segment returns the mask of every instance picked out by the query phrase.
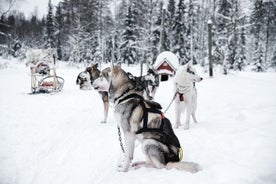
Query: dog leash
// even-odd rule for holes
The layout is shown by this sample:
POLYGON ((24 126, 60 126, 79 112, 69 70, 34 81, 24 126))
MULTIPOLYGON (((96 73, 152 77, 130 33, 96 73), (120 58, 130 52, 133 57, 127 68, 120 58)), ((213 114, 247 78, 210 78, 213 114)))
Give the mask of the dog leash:
POLYGON ((166 109, 165 108, 164 115, 166 113, 172 104, 176 97, 178 92, 175 92, 175 93, 171 101, 166 109))
POLYGON ((120 145, 122 152, 125 153, 125 151, 122 140, 120 128, 121 127, 117 126, 118 130, 118 133, 120 145))

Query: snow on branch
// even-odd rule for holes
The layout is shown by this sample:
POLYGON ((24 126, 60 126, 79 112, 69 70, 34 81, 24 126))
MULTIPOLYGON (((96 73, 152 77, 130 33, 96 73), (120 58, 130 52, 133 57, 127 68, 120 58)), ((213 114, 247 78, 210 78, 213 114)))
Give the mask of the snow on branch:
POLYGON ((230 20, 231 22, 231 17, 227 17, 217 12, 217 15, 227 20, 230 20))
POLYGON ((3 16, 9 12, 13 6, 15 4, 16 0, 8 0, 8 6, 6 10, 2 10, 4 11, 2 12, 1 8, 0 11, 1 16, 3 16))

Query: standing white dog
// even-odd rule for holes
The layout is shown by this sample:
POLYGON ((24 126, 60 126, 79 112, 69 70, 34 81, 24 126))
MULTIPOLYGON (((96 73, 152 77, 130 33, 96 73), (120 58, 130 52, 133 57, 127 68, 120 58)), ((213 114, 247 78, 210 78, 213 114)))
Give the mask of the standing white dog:
POLYGON ((175 77, 175 90, 176 96, 175 103, 176 121, 175 128, 178 128, 181 124, 180 119, 181 115, 181 111, 183 114, 186 109, 186 119, 184 127, 184 129, 189 129, 190 120, 190 116, 192 115, 194 122, 197 123, 196 116, 195 118, 195 113, 197 106, 197 91, 195 86, 195 82, 200 82, 203 78, 197 75, 196 71, 193 66, 192 62, 190 62, 185 65, 181 66, 177 71, 175 77))

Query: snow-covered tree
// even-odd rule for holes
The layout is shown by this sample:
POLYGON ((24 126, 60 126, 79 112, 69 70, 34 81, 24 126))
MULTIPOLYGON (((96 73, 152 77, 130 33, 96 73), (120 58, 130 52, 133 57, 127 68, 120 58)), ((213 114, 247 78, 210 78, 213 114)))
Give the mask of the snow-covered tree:
POLYGON ((121 52, 121 56, 120 60, 124 63, 129 64, 134 64, 138 59, 138 52, 137 48, 139 47, 137 44, 138 37, 136 29, 136 25, 137 21, 134 16, 131 5, 130 7, 129 5, 127 14, 124 20, 125 29, 122 34, 122 42, 120 46, 121 52))
POLYGON ((276 49, 273 53, 271 61, 271 63, 270 67, 272 67, 276 72, 276 49))
POLYGON ((62 58, 62 43, 61 45, 62 39, 62 32, 64 20, 63 19, 61 7, 61 5, 60 3, 57 7, 55 19, 56 19, 56 28, 57 30, 55 35, 56 37, 56 41, 57 55, 57 59, 61 60, 62 58))
POLYGON ((235 70, 239 70, 239 71, 243 70, 243 68, 247 65, 246 56, 247 49, 246 48, 246 37, 245 28, 243 27, 242 26, 241 31, 237 44, 238 46, 236 52, 237 52, 236 55, 235 60, 233 66, 235 70))
POLYGON ((46 22, 46 26, 45 43, 46 41, 45 46, 45 48, 54 48, 56 47, 55 32, 55 23, 53 11, 53 6, 51 2, 51 0, 49 0, 48 5, 48 12, 46 22))
POLYGON ((173 43, 175 42, 174 39, 174 30, 173 30, 175 18, 176 10, 176 4, 175 0, 169 0, 169 1, 167 9, 168 14, 167 19, 168 31, 169 35, 168 33, 169 45, 169 49, 170 51, 173 47, 173 43))
POLYGON ((178 5, 177 3, 177 8, 175 22, 174 26, 175 36, 174 48, 173 52, 179 57, 180 63, 184 64, 188 62, 190 59, 188 54, 188 50, 190 47, 189 43, 186 36, 187 36, 187 29, 185 17, 186 10, 186 6, 184 2, 184 0, 179 0, 178 5))
POLYGON ((254 60, 253 66, 253 70, 257 72, 264 72, 266 69, 266 67, 264 63, 264 56, 263 49, 264 51, 262 44, 258 44, 258 48, 255 52, 259 53, 257 54, 255 54, 255 58, 253 58, 254 60))

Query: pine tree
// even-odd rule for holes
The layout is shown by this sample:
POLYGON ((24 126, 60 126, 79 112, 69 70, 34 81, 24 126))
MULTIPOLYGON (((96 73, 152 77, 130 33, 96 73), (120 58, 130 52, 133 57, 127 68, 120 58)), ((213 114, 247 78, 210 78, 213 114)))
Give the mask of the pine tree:
POLYGON ((168 7, 167 6, 168 14, 167 19, 168 25, 168 29, 169 37, 168 35, 169 43, 169 50, 173 50, 173 43, 175 42, 174 39, 174 29, 173 31, 174 22, 175 18, 176 10, 175 0, 169 0, 168 7))
POLYGON ((241 29, 240 38, 238 40, 237 46, 238 45, 237 49, 237 53, 234 64, 233 65, 234 69, 237 70, 242 71, 245 66, 247 65, 246 56, 247 49, 246 48, 246 44, 245 29, 243 26, 241 29))
POLYGON ((111 51, 107 44, 110 42, 110 33, 111 35, 114 28, 114 24, 112 14, 108 5, 109 0, 101 0, 97 3, 99 3, 99 36, 99 45, 101 52, 101 58, 104 63, 107 59, 110 61, 110 58, 106 58, 109 54, 111 51))
POLYGON ((152 62, 154 62, 155 61, 157 57, 160 52, 159 50, 160 46, 160 42, 161 30, 162 29, 161 27, 163 3, 163 1, 157 2, 159 1, 156 1, 152 3, 153 18, 152 22, 153 20, 152 32, 150 40, 150 46, 151 44, 150 51, 150 52, 152 56, 152 62), (154 8, 155 7, 157 8, 154 8))
POLYGON ((56 47, 55 38, 55 25, 53 11, 53 6, 51 2, 51 0, 49 0, 48 5, 48 11, 46 23, 46 36, 45 40, 46 38, 45 48, 54 48, 56 47))
POLYGON ((259 47, 260 40, 261 28, 263 24, 264 20, 264 16, 265 8, 264 10, 263 0, 255 0, 254 5, 253 12, 252 10, 251 17, 251 24, 253 25, 251 30, 253 35, 254 35, 255 39, 255 49, 256 51, 259 47))
POLYGON ((239 15, 239 10, 238 1, 236 0, 232 0, 231 3, 232 3, 230 9, 230 21, 228 24, 228 38, 227 49, 228 47, 226 58, 229 65, 230 69, 233 69, 233 66, 237 57, 237 44, 238 34, 237 27, 239 15))
POLYGON ((252 70, 259 71, 263 70, 263 46, 263 33, 262 29, 264 21, 265 8, 264 7, 263 0, 255 0, 254 5, 254 7, 251 16, 252 30, 251 30, 255 40, 254 43, 253 63, 254 64, 256 68, 252 70))
POLYGON ((216 11, 215 15, 216 15, 215 19, 215 23, 216 27, 215 34, 213 39, 217 41, 215 42, 214 47, 214 53, 215 57, 213 57, 219 59, 214 62, 216 63, 224 65, 223 66, 223 73, 226 74, 228 73, 229 63, 228 64, 229 59, 232 55, 229 52, 230 49, 232 49, 231 41, 233 41, 233 40, 230 34, 230 29, 228 25, 230 22, 231 18, 231 11, 232 5, 230 1, 228 0, 218 0, 215 5, 217 9, 214 11, 216 11))
POLYGON ((175 22, 174 26, 175 40, 174 44, 174 48, 173 52, 177 55, 180 61, 180 63, 184 64, 188 62, 190 59, 188 55, 187 54, 187 48, 189 48, 186 36, 187 36, 187 28, 185 24, 185 15, 186 7, 184 3, 184 0, 179 0, 177 7, 175 22))
POLYGON ((56 28, 57 30, 56 34, 56 38, 57 54, 57 59, 61 60, 62 58, 62 32, 64 20, 63 19, 61 9, 61 5, 60 3, 57 7, 55 19, 56 19, 56 26, 57 24, 56 28))
POLYGON ((121 52, 121 61, 129 65, 129 64, 133 64, 138 60, 137 43, 137 34, 135 24, 136 26, 136 19, 135 21, 134 16, 131 5, 128 7, 128 11, 124 21, 125 29, 122 34, 122 42, 120 46, 121 52))
POLYGON ((259 53, 254 55, 258 57, 254 58, 253 69, 253 71, 260 72, 264 72, 266 70, 266 66, 264 64, 264 58, 263 49, 264 51, 262 44, 257 45, 259 46, 257 50, 255 52, 259 53))
POLYGON ((275 48, 276 36, 276 3, 272 1, 267 1, 265 2, 264 3, 264 10, 265 8, 264 17, 264 24, 265 38, 264 36, 265 48, 264 54, 265 56, 265 61, 266 65, 269 65, 270 59, 273 54, 274 46, 275 48))
POLYGON ((271 65, 270 65, 276 72, 276 49, 273 53, 271 61, 271 65))
POLYGON ((187 22, 188 29, 187 30, 187 44, 189 44, 189 47, 187 47, 188 54, 190 59, 192 60, 194 64, 197 64, 198 62, 197 60, 198 56, 197 52, 198 48, 198 44, 199 38, 198 39, 199 33, 198 26, 199 18, 198 14, 200 14, 199 9, 199 5, 197 0, 189 0, 189 5, 188 9, 187 22))
POLYGON ((150 46, 149 41, 150 36, 151 32, 150 27, 151 22, 150 17, 150 1, 146 0, 132 0, 130 4, 132 8, 133 16, 133 17, 135 21, 135 31, 137 36, 136 37, 136 47, 137 59, 136 64, 140 63, 140 64, 148 62, 147 61, 148 51, 150 46))

